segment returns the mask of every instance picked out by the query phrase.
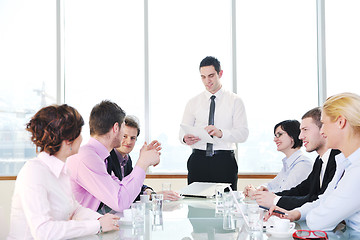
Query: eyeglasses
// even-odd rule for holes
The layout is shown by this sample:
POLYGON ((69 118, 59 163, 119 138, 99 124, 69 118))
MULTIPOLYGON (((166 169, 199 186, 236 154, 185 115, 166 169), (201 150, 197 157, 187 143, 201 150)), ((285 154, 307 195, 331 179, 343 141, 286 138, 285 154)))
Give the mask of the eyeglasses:
POLYGON ((273 135, 277 138, 281 138, 280 137, 285 134, 285 132, 278 132, 273 135))
POLYGON ((321 239, 325 240, 328 239, 327 233, 323 231, 317 230, 312 231, 308 230, 297 230, 297 231, 293 233, 293 237, 295 240, 312 239, 321 239))

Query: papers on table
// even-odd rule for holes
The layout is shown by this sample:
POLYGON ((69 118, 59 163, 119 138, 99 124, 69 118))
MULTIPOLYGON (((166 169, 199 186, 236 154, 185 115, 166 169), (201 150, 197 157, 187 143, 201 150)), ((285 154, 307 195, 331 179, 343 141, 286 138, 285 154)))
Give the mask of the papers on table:
POLYGON ((210 198, 214 197, 215 193, 215 189, 217 186, 221 186, 225 189, 227 187, 231 186, 231 184, 227 183, 219 183, 199 182, 194 182, 189 185, 183 188, 179 191, 180 195, 185 196, 193 197, 210 198))
POLYGON ((205 129, 204 127, 197 127, 181 124, 180 125, 181 127, 185 133, 186 134, 191 134, 200 138, 199 144, 210 143, 214 143, 214 138, 211 137, 205 129))

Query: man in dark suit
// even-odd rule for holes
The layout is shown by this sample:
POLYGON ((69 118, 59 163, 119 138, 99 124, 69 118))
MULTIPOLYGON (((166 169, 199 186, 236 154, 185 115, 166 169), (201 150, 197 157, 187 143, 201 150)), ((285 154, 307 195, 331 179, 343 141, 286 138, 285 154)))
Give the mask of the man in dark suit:
MULTIPOLYGON (((124 121, 125 125, 123 130, 124 132, 124 136, 121 142, 121 147, 113 149, 110 153, 110 157, 107 159, 108 161, 107 169, 109 174, 113 174, 114 175, 121 180, 131 173, 133 169, 132 164, 131 158, 129 154, 133 149, 140 133, 140 129, 138 119, 133 116, 126 116, 124 121)), ((163 192, 157 192, 164 194, 164 199, 169 200, 178 200, 180 196, 176 193, 172 191, 165 191, 163 192)), ((140 199, 140 195, 144 194, 150 195, 154 190, 150 187, 146 185, 143 185, 139 195, 135 200, 136 201, 140 199)), ((155 140, 148 145, 148 148, 154 148, 160 150, 161 148, 160 143, 155 140)))
POLYGON ((287 210, 291 210, 301 206, 307 202, 315 201, 319 195, 323 194, 334 175, 336 168, 335 156, 341 152, 338 150, 334 150, 326 148, 326 139, 320 132, 322 124, 320 120, 321 116, 321 108, 314 108, 303 115, 300 127, 301 131, 299 137, 303 142, 307 152, 315 151, 319 154, 314 163, 312 171, 306 179, 298 185, 290 189, 281 192, 273 193, 265 191, 256 191, 251 198, 257 199, 256 200, 259 205, 265 206, 270 208, 272 205, 276 205, 287 210))

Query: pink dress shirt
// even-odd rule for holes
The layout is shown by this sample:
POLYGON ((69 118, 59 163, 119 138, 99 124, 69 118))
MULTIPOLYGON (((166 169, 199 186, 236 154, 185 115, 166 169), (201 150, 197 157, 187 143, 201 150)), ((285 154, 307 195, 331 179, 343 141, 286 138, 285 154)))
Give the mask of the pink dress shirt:
POLYGON ((27 161, 19 173, 15 185, 14 195, 12 201, 9 239, 66 239, 95 234, 100 230, 100 223, 97 219, 102 216, 93 210, 82 207, 75 199, 72 193, 69 178, 65 170, 65 163, 54 156, 41 152, 37 158, 27 161))
POLYGON ((68 158, 67 162, 67 166, 71 179, 72 189, 76 199, 84 206, 97 211, 101 201, 102 202, 115 211, 122 211, 125 209, 129 208, 140 192, 146 175, 144 170, 141 168, 136 166, 131 173, 120 181, 119 181, 117 177, 109 175, 106 168, 105 160, 110 154, 104 145, 95 139, 94 138, 90 138, 89 142, 80 148, 79 153, 68 158))

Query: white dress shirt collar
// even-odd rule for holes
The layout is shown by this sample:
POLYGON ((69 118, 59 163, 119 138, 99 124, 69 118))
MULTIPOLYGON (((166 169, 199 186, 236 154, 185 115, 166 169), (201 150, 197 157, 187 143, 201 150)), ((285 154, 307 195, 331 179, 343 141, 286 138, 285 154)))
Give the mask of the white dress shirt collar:
POLYGON ((321 156, 320 157, 323 163, 323 164, 322 166, 326 168, 330 155, 332 149, 329 149, 321 156))
POLYGON ((222 86, 215 94, 213 94, 208 91, 206 91, 204 92, 206 97, 207 97, 209 100, 211 96, 214 95, 217 97, 215 99, 221 98, 222 94, 223 96, 224 90, 222 86))
POLYGON ((351 165, 360 165, 360 160, 359 162, 360 156, 360 148, 359 148, 354 152, 350 155, 347 159, 343 153, 341 153, 335 156, 336 162, 337 162, 337 166, 340 165, 344 167, 344 169, 348 168, 351 165))
POLYGON ((321 156, 320 157, 322 161, 323 162, 321 166, 320 177, 320 187, 322 186, 323 180, 327 166, 327 165, 330 155, 332 149, 329 149, 321 156))
POLYGON ((48 153, 44 152, 40 152, 42 153, 38 154, 38 159, 46 165, 54 175, 58 178, 60 177, 61 172, 64 172, 65 175, 66 173, 65 163, 63 161, 52 155, 50 156, 48 153))

